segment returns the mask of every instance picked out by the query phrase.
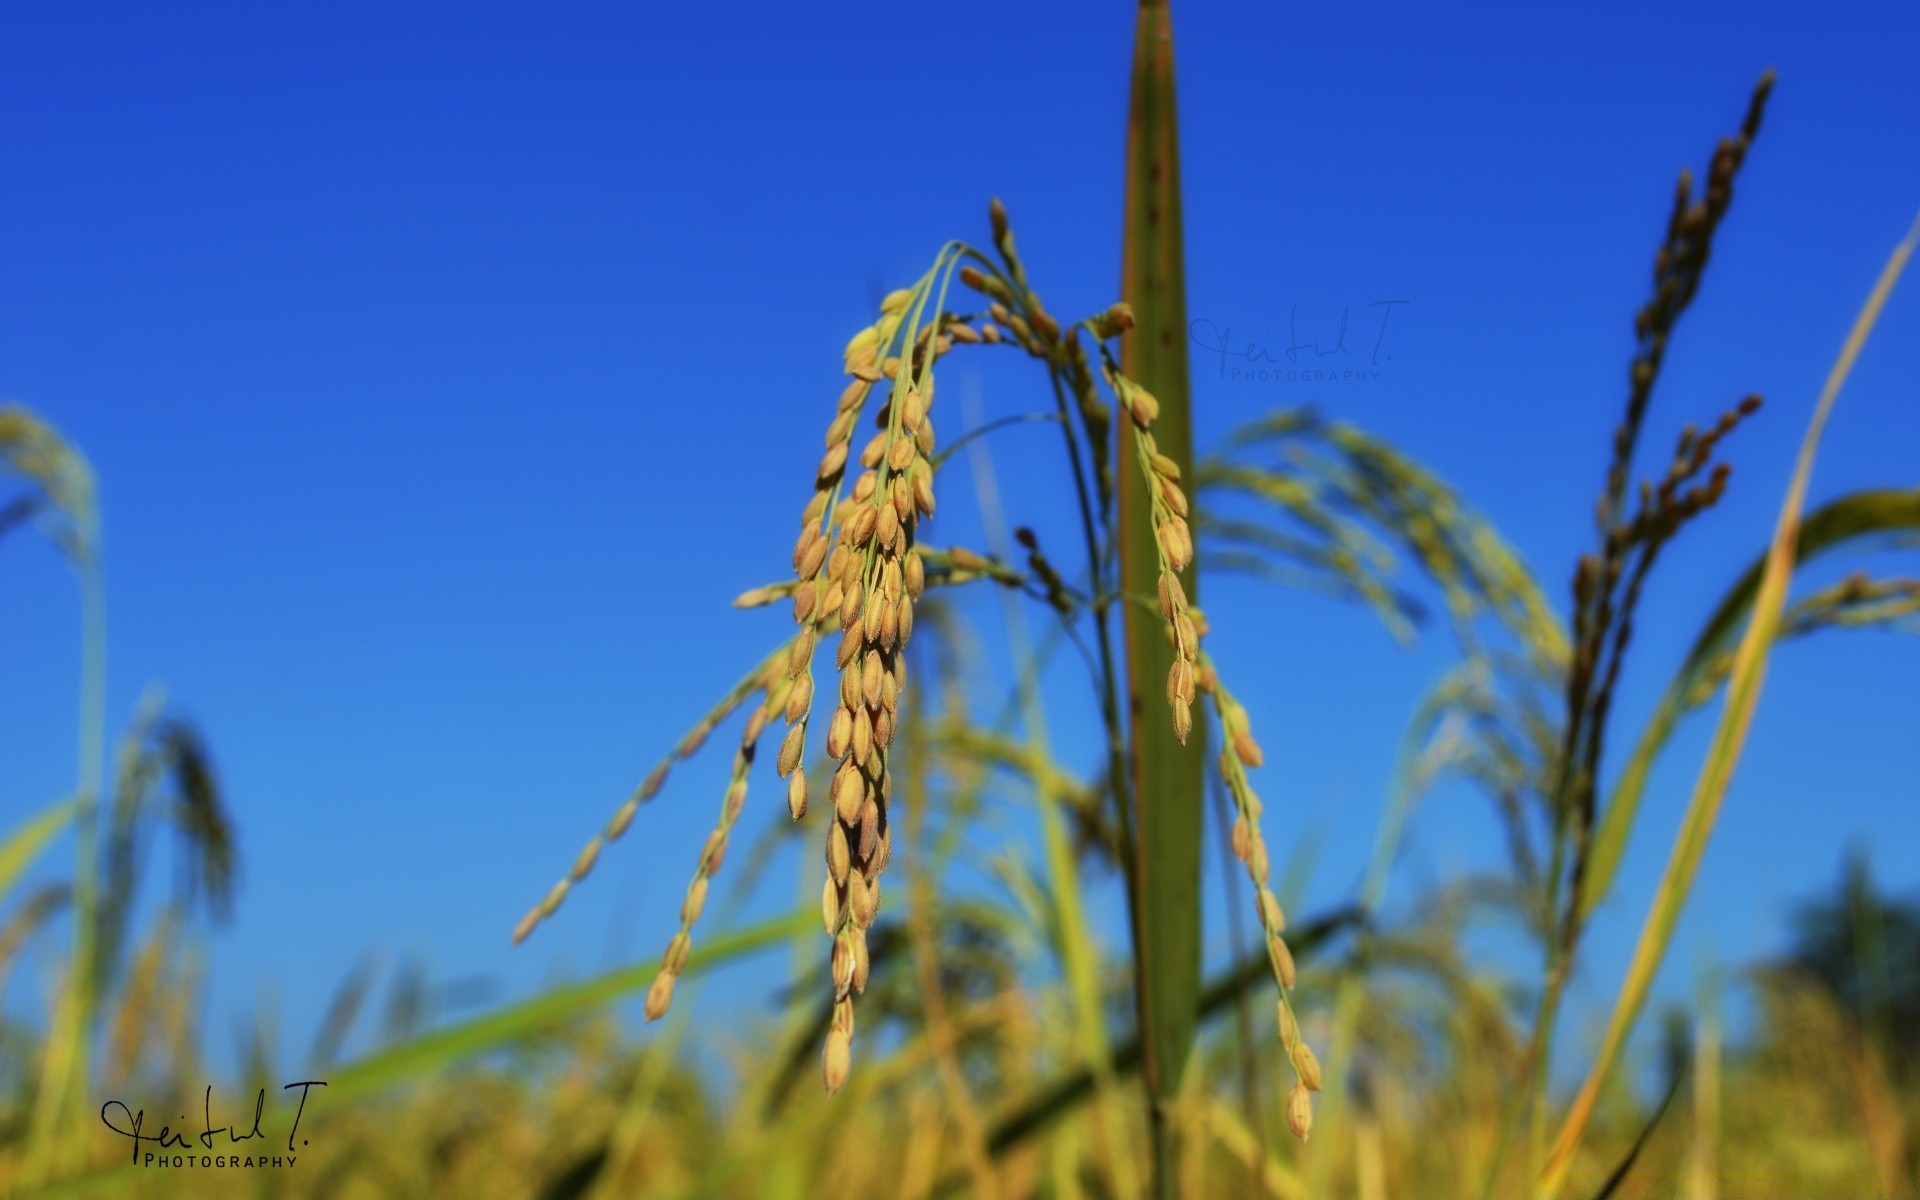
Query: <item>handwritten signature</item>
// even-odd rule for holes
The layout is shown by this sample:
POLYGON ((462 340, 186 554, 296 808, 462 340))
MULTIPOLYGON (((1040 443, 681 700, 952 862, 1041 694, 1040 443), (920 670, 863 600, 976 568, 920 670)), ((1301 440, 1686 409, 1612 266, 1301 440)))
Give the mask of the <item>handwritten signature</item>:
MULTIPOLYGON (((203 1099, 203 1118, 196 1136, 188 1126, 178 1130, 163 1124, 157 1133, 144 1133, 146 1110, 132 1111, 123 1101, 111 1100, 102 1105, 101 1119, 109 1130, 130 1140, 133 1163, 141 1163, 143 1144, 161 1151, 175 1150, 210 1151, 264 1138, 262 1127, 266 1103, 267 1089, 259 1089, 251 1126, 243 1133, 238 1122, 215 1126, 212 1110, 213 1086, 208 1084, 203 1099), (118 1110, 120 1124, 114 1120, 114 1110, 118 1110), (219 1140, 224 1133, 226 1141, 219 1140)), ((291 1166, 301 1117, 311 1088, 327 1086, 325 1081, 307 1080, 283 1085, 282 1091, 299 1090, 295 1113, 287 1134, 287 1164, 291 1166)), ((149 1150, 145 1156, 150 1163, 156 1156, 149 1150)), ((306 1139, 300 1139, 299 1146, 307 1145, 306 1139)))
MULTIPOLYGON (((1220 378, 1268 378, 1269 371, 1283 378, 1313 380, 1354 376, 1353 370, 1340 371, 1336 364, 1325 364, 1323 360, 1352 353, 1347 345, 1351 314, 1351 307, 1343 307, 1331 342, 1323 344, 1318 338, 1303 339, 1299 332, 1299 305, 1290 307, 1287 345, 1278 348, 1279 357, 1269 348, 1250 338, 1236 347, 1231 327, 1218 325, 1204 318, 1191 322, 1189 333, 1194 346, 1217 356, 1220 378)), ((1383 352, 1393 310, 1410 302, 1403 300, 1384 300, 1367 303, 1367 309, 1379 310, 1379 322, 1367 357, 1372 376, 1377 380, 1381 364, 1392 356, 1383 352)))

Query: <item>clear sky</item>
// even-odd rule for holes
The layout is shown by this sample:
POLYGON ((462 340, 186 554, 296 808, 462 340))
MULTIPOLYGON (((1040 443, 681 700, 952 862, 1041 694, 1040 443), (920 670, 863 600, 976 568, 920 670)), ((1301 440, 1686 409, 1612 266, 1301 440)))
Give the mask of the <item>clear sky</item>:
MULTIPOLYGON (((103 487, 114 727, 156 679, 206 731, 241 829, 245 871, 236 922, 213 938, 213 1040, 266 993, 284 1006, 287 1047, 304 1048, 332 986, 371 948, 519 996, 543 979, 657 953, 718 800, 723 756, 683 772, 554 924, 514 951, 506 933, 657 756, 784 627, 784 616, 728 609, 737 591, 782 576, 848 335, 949 236, 984 241, 986 198, 1005 197, 1037 284, 1056 313, 1081 314, 1116 299, 1130 10, 1125 4, 877 6, 104 6, 13 2, 0 13, 0 394, 41 410, 89 453, 103 487)), ((1371 302, 1401 300, 1379 380, 1237 383, 1195 357, 1200 444, 1273 407, 1310 401, 1389 438, 1460 487, 1519 547, 1558 604, 1581 549, 1674 176, 1735 127, 1759 72, 1779 68, 1775 101, 1654 404, 1648 446, 1758 390, 1770 405, 1732 444, 1733 490, 1658 575, 1622 696, 1627 729, 1642 716, 1719 592, 1765 540, 1819 384, 1863 296, 1920 202, 1920 8, 1771 5, 1708 11, 1634 2, 1593 8, 1184 4, 1176 9, 1191 315, 1265 342, 1369 320, 1371 302)), ((1832 880, 1845 847, 1865 841, 1891 883, 1920 885, 1920 644, 1867 633, 1782 650, 1665 983, 1678 992, 1698 950, 1739 961, 1778 946, 1789 900, 1832 880)), ((1347 897, 1367 857, 1401 723, 1449 659, 1441 636, 1401 649, 1361 612, 1250 583, 1209 584, 1208 606, 1267 749, 1268 835, 1282 848, 1318 831, 1314 903, 1347 897)), ((0 828, 71 787, 77 620, 70 577, 45 546, 14 536, 0 546, 0 828)), ((1920 280, 1907 280, 1841 401, 1812 483, 1815 501, 1855 487, 1920 483, 1920 280)), ((1676 742, 1579 988, 1590 1004, 1616 980, 1699 758, 1707 720, 1676 742)), ((1483 803, 1448 794, 1417 818, 1398 895, 1498 853, 1483 803)), ((1054 442, 1034 425, 995 436, 1011 516, 1068 538, 1054 442)), ((954 365, 990 415, 1044 407, 1034 374, 954 365)), ((931 537, 977 541, 967 483, 955 472, 931 537)), ((795 878, 783 865, 752 908, 783 907, 795 878)), ((781 808, 769 774, 757 783, 756 821, 781 808)), ((1063 704, 1057 738, 1086 728, 1063 704)))

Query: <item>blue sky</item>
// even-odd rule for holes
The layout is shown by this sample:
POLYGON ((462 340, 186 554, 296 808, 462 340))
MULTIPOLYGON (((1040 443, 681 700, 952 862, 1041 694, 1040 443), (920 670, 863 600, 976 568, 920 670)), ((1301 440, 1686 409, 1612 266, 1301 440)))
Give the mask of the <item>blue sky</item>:
MULTIPOLYGON (((1116 298, 1129 13, 1125 5, 568 8, 210 5, 178 10, 14 3, 0 17, 0 394, 44 412, 87 452, 102 480, 115 726, 155 679, 208 734, 244 839, 239 917, 213 939, 213 1040, 266 993, 284 1008, 287 1047, 303 1049, 333 985, 372 947, 518 996, 545 979, 657 952, 724 780, 720 755, 686 770, 553 925, 516 951, 505 933, 657 756, 783 628, 783 617, 729 610, 736 592, 781 575, 847 340, 880 292, 916 277, 944 238, 984 239, 987 196, 1005 198, 1037 284, 1056 313, 1091 312, 1116 298)), ((1272 407, 1309 402, 1388 438, 1450 480, 1503 529, 1562 603, 1622 401, 1631 330, 1678 168, 1702 165, 1765 66, 1781 72, 1772 109, 1654 403, 1649 446, 1755 390, 1770 404, 1732 443, 1733 489, 1658 574, 1622 698, 1629 726, 1645 711, 1719 592, 1764 541, 1820 382, 1865 292, 1920 202, 1920 76, 1910 70, 1920 10, 1772 5, 1713 11, 1628 3, 1573 10, 1209 4, 1176 11, 1191 315, 1267 343, 1369 320, 1373 301, 1400 300, 1378 381, 1232 381, 1195 357, 1201 445, 1272 407)), ((1848 844, 1870 843, 1883 878, 1920 886, 1920 646, 1886 635, 1841 635, 1781 652, 1665 986, 1680 995, 1697 951, 1738 961, 1777 947, 1790 900, 1830 881, 1848 844)), ((1276 846, 1322 836, 1310 900, 1347 896, 1367 857, 1401 723, 1449 660, 1443 637, 1399 648, 1366 615, 1314 597, 1222 581, 1207 603, 1269 754, 1259 780, 1276 846)), ((71 579, 46 548, 18 536, 0 545, 0 827, 70 788, 77 628, 71 579)), ((1814 499, 1920 476, 1920 297, 1907 281, 1841 401, 1813 480, 1814 499)), ((1696 721, 1655 780, 1648 827, 1594 933, 1581 998, 1599 1001, 1619 973, 1706 737, 1696 721)), ((1497 853, 1482 804, 1444 795, 1417 818, 1398 894, 1497 853)), ((1012 518, 1071 535, 1054 443, 1035 425, 995 436, 1012 518)), ((989 415, 1045 406, 1030 372, 953 366, 989 415)), ((955 476, 931 536, 978 542, 967 484, 955 476)), ((771 913, 793 894, 790 863, 766 880, 751 908, 771 913)), ((1085 732, 1084 712, 1063 702, 1056 737, 1085 732)), ((780 808, 770 775, 758 784, 760 820, 780 808)))

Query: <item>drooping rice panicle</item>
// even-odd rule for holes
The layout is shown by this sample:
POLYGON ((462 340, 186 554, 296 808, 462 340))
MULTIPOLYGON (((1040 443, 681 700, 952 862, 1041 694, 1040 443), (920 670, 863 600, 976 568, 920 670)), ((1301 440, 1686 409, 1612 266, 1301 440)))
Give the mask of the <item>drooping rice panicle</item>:
POLYGON ((620 806, 603 828, 582 848, 568 872, 522 918, 511 937, 515 945, 525 940, 541 922, 554 915, 572 889, 592 871, 604 846, 620 838, 630 826, 640 805, 655 798, 675 763, 690 758, 702 748, 708 735, 757 691, 765 692, 781 678, 781 670, 788 658, 791 641, 780 646, 733 685, 723 698, 701 719, 649 773, 620 806))
POLYGON ((1237 812, 1230 840, 1235 857, 1244 865, 1256 896, 1256 906, 1280 998, 1277 1007, 1278 1032, 1296 1078, 1287 1103, 1287 1120, 1291 1131, 1303 1141, 1309 1136, 1312 1114, 1310 1094, 1322 1087, 1322 1071, 1315 1054, 1301 1036, 1290 1000, 1295 983, 1295 960, 1284 938, 1285 915, 1269 884, 1271 862, 1259 824, 1263 805, 1246 778, 1246 769, 1261 766, 1264 755, 1252 733, 1247 713, 1224 686, 1209 655, 1200 655, 1200 689, 1208 695, 1220 724, 1222 745, 1217 764, 1237 812))
POLYGON ((1151 504, 1160 570, 1158 581, 1158 605, 1177 653, 1167 681, 1167 695, 1175 734, 1183 744, 1193 728, 1191 714, 1199 655, 1199 634, 1180 575, 1193 560, 1193 545, 1187 497, 1181 488, 1179 467, 1155 448, 1151 428, 1159 407, 1151 393, 1125 377, 1109 360, 1106 372, 1108 381, 1129 416, 1138 465, 1153 491, 1151 504))
POLYGON ((833 1013, 823 1052, 823 1081, 830 1095, 843 1085, 850 1071, 854 996, 865 989, 869 968, 868 931, 878 911, 881 876, 891 855, 889 754, 906 679, 905 647, 912 633, 913 607, 926 585, 926 562, 915 544, 919 522, 934 511, 933 363, 956 343, 941 304, 957 255, 950 247, 913 289, 893 292, 882 303, 882 319, 854 337, 846 352, 846 370, 853 378, 827 436, 828 447, 795 549, 795 617, 803 626, 788 665, 794 692, 785 712, 790 726, 778 767, 789 780, 790 809, 796 817, 806 808, 803 762, 813 688, 814 624, 841 632, 834 660, 840 679, 825 742, 829 756, 839 761, 828 789, 833 811, 828 827, 822 913, 832 944, 833 1013), (849 467, 852 433, 873 385, 885 378, 889 396, 877 414, 879 430, 854 459, 863 470, 843 500, 837 498, 849 467))
POLYGON ((777 664, 770 674, 762 703, 750 717, 733 761, 731 776, 723 800, 720 817, 701 850, 696 870, 682 903, 679 927, 663 956, 660 969, 648 991, 645 1010, 648 1021, 663 1016, 670 1004, 677 978, 684 968, 691 950, 691 932, 704 907, 710 881, 724 859, 732 829, 744 807, 750 771, 762 732, 786 706, 794 683, 777 664))

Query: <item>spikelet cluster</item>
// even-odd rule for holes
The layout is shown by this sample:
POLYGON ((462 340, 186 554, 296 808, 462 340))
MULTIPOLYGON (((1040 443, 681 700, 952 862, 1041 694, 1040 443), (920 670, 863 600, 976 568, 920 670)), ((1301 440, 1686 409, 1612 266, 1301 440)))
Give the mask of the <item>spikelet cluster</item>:
POLYGON ((845 370, 851 378, 826 436, 826 448, 794 551, 794 616, 802 628, 788 658, 787 730, 777 768, 788 781, 789 812, 798 820, 809 805, 804 761, 815 692, 813 668, 817 640, 837 637, 833 663, 839 677, 827 710, 826 752, 836 763, 828 790, 832 813, 827 829, 822 917, 830 937, 834 1007, 823 1053, 823 1079, 829 1095, 844 1085, 850 1069, 855 996, 866 988, 869 969, 868 931, 879 909, 881 878, 891 856, 889 757, 906 680, 905 648, 913 630, 914 605, 926 585, 926 563, 916 544, 919 522, 933 512, 933 362, 955 343, 942 318, 918 325, 937 271, 913 291, 894 292, 883 301, 881 320, 856 335, 845 351, 845 370), (890 392, 878 413, 878 430, 855 455, 852 438, 870 391, 884 379, 890 392), (841 499, 844 481, 857 468, 859 472, 841 499))
MULTIPOLYGON (((604 847, 623 836, 637 815, 639 806, 653 799, 660 791, 675 763, 693 757, 704 745, 711 732, 758 693, 762 696, 761 712, 776 688, 784 694, 784 670, 789 648, 781 646, 733 685, 721 701, 687 732, 624 801, 602 829, 589 840, 576 857, 569 871, 522 918, 511 935, 515 945, 525 940, 540 923, 554 915, 570 893, 594 868, 604 847)), ((764 720, 757 714, 749 719, 750 741, 756 741, 764 728, 764 720)))
POLYGON ((1247 779, 1246 769, 1260 767, 1265 757, 1252 733, 1247 713, 1222 684, 1210 657, 1200 656, 1200 687, 1210 698, 1223 735, 1218 768, 1237 809, 1231 836, 1232 853, 1244 865, 1256 897, 1256 907, 1280 997, 1276 1008, 1280 1038, 1296 1078, 1287 1103, 1287 1120, 1292 1133, 1304 1140, 1309 1134, 1312 1114, 1311 1093, 1322 1088, 1321 1064, 1301 1035, 1290 1001, 1296 978, 1295 960, 1285 939, 1286 917, 1269 884, 1271 863, 1259 823, 1263 805, 1247 779))
POLYGON ((1151 428, 1160 411, 1156 399, 1145 389, 1123 375, 1109 361, 1106 378, 1129 417, 1139 467, 1151 492, 1151 509, 1160 570, 1157 583, 1158 606, 1176 654, 1165 687, 1175 735, 1184 744, 1190 734, 1202 629, 1179 577, 1192 561, 1194 553, 1189 504, 1181 485, 1181 472, 1177 463, 1157 450, 1151 428))
POLYGON ((1285 915, 1269 884, 1271 860, 1258 824, 1263 807, 1245 772, 1262 764, 1264 757, 1243 707, 1226 691, 1211 660, 1199 648, 1206 629, 1204 616, 1190 605, 1179 577, 1194 557, 1188 502, 1180 486, 1179 466, 1156 449, 1151 430, 1159 405, 1148 391, 1122 374, 1110 360, 1105 364, 1108 381, 1131 423, 1139 468, 1152 491, 1152 513, 1159 560, 1158 606, 1176 655, 1166 684, 1175 735, 1184 743, 1192 729, 1191 707, 1197 689, 1210 697, 1223 735, 1218 768, 1237 809, 1232 834, 1232 850, 1249 875, 1273 975, 1280 994, 1277 1011, 1281 1041, 1295 1075, 1286 1111, 1290 1130, 1303 1141, 1309 1134, 1312 1116, 1311 1094, 1322 1086, 1321 1068, 1312 1050, 1302 1038, 1290 1004, 1297 968, 1284 936, 1285 915))
POLYGON ((727 851, 731 830, 744 809, 750 771, 762 733, 785 708, 792 688, 781 660, 775 659, 764 665, 757 680, 763 700, 749 715, 734 757, 728 786, 724 794, 720 816, 701 849, 694 874, 683 899, 678 930, 662 956, 661 967, 648 991, 645 1008, 647 1020, 658 1020, 669 1007, 678 976, 685 969, 691 949, 691 933, 704 908, 711 879, 718 872, 727 851))

